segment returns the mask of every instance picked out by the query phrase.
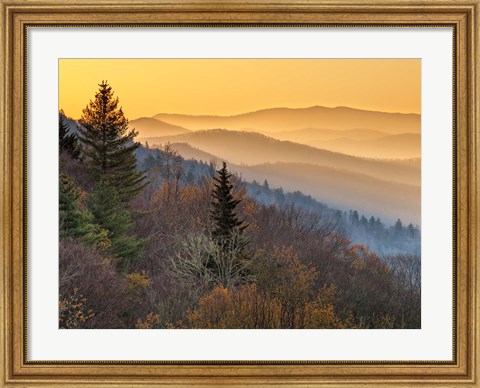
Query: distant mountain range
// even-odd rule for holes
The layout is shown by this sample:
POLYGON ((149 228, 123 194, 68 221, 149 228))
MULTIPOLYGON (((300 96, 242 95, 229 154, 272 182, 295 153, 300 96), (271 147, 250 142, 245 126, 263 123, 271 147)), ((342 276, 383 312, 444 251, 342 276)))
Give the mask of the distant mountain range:
POLYGON ((285 190, 292 192, 297 190, 308 194, 331 207, 345 209, 355 209, 365 214, 378 216, 393 223, 397 218, 420 225, 420 211, 421 199, 419 186, 398 183, 375 178, 368 175, 332 167, 298 163, 277 163, 252 166, 236 166, 232 167, 247 181, 262 181, 267 177, 271 187, 281 187, 285 190))
POLYGON ((190 132, 188 129, 172 124, 158 120, 153 118, 148 118, 145 117, 130 121, 129 126, 135 128, 139 133, 139 137, 169 136, 174 135, 190 132))
POLYGON ((272 133, 271 136, 280 140, 287 140, 316 147, 323 149, 361 157, 393 159, 394 158, 418 158, 421 154, 421 135, 416 133, 403 133, 390 135, 381 131, 366 129, 336 130, 310 128, 292 131, 285 131, 277 133, 272 133))
MULTIPOLYGON (((415 184, 408 184, 376 178, 370 175, 330 166, 324 166, 306 163, 295 163, 278 162, 253 165, 241 165, 229 162, 229 169, 237 173, 248 182, 256 181, 263 182, 266 178, 272 188, 282 188, 289 192, 300 191, 330 206, 348 210, 353 208, 366 214, 378 216, 385 220, 393 223, 399 217, 406 221, 420 225, 420 186, 415 184)), ((171 143, 172 148, 176 150, 186 159, 208 162, 212 161, 217 165, 225 159, 193 147, 186 143, 171 143)), ((390 166, 401 171, 403 164, 391 162, 390 166)), ((419 171, 416 167, 412 169, 419 171)))
POLYGON ((352 156, 320 149, 313 147, 288 141, 282 141, 257 133, 223 130, 225 129, 214 129, 216 130, 197 131, 175 136, 167 136, 155 138, 145 138, 141 141, 148 141, 150 146, 163 145, 168 142, 173 143, 184 143, 228 162, 239 165, 254 165, 268 163, 304 163, 352 171, 384 180, 389 181, 416 185, 420 185, 420 172, 418 168, 389 161, 360 158, 352 156))
POLYGON ((366 128, 383 132, 389 134, 396 134, 408 132, 413 133, 420 133, 420 115, 414 114, 391 113, 370 111, 344 107, 333 108, 318 106, 304 108, 274 108, 256 111, 233 116, 201 116, 159 113, 152 118, 192 130, 197 130, 217 128, 226 128, 232 130, 251 131, 265 133, 272 133, 309 128, 327 128, 333 130, 346 130, 358 128, 366 128))
POLYGON ((332 151, 369 158, 419 158, 421 152, 420 129, 420 115, 369 111, 344 107, 332 108, 317 106, 306 108, 273 108, 231 116, 200 116, 177 114, 160 113, 150 118, 142 118, 134 120, 129 124, 139 132, 138 139, 178 135, 195 131, 222 128, 232 131, 252 132, 264 134, 276 139, 290 141, 332 151))
MULTIPOLYGON (((205 161, 228 162, 230 169, 241 175, 247 181, 268 181, 271 186, 293 192, 298 190, 328 205, 346 210, 353 209, 391 221, 400 219, 420 225, 421 179, 421 160, 420 115, 410 114, 375 112, 343 107, 331 108, 315 106, 301 109, 278 108, 268 109, 232 116, 198 116, 161 113, 149 118, 145 117, 130 121, 130 126, 138 131, 137 140, 152 147, 162 147, 168 142, 185 158, 205 161)), ((75 121, 67 120, 72 129, 77 125, 75 121)))

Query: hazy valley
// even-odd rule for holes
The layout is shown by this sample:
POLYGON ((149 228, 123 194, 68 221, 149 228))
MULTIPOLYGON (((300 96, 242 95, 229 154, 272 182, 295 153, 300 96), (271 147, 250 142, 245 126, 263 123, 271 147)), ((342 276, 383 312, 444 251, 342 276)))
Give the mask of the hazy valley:
POLYGON ((247 181, 268 181, 272 187, 282 188, 289 192, 300 191, 330 206, 342 209, 357 209, 369 215, 378 216, 392 224, 397 218, 420 225, 420 185, 421 181, 420 158, 420 115, 364 111, 345 107, 331 108, 316 107, 300 109, 274 108, 233 116, 196 116, 160 113, 150 118, 143 118, 131 121, 129 125, 138 131, 138 140, 152 148, 162 147, 169 142, 184 158, 207 162, 214 161, 227 161, 232 169, 247 181))

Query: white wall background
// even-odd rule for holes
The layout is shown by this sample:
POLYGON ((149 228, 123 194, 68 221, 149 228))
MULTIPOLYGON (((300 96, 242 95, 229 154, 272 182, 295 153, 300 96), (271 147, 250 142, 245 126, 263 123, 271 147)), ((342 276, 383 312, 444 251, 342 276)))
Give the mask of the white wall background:
POLYGON ((452 51, 452 29, 420 28, 389 29, 383 28, 346 29, 326 28, 251 29, 143 28, 105 29, 29 28, 28 33, 28 172, 29 242, 28 275, 29 287, 28 332, 30 360, 345 360, 451 360, 452 354, 452 51), (58 58, 239 58, 422 58, 422 329, 418 330, 58 330, 58 58))

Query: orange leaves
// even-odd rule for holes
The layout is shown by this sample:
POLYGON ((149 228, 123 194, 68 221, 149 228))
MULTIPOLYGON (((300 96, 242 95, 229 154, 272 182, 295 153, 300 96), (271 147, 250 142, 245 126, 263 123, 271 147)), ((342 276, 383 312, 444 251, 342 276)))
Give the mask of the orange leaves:
POLYGON ((253 217, 255 214, 257 209, 254 201, 250 200, 246 199, 248 200, 245 200, 244 211, 245 215, 253 217))
POLYGON ((178 187, 174 182, 168 181, 164 181, 161 188, 155 192, 154 196, 153 197, 154 204, 158 206, 160 204, 168 206, 171 201, 175 199, 175 193, 178 188, 178 187))
POLYGON ((321 305, 314 302, 311 302, 306 305, 305 321, 304 328, 315 329, 340 329, 348 327, 335 315, 334 306, 330 304, 322 307, 321 305))
POLYGON ((243 210, 243 216, 245 219, 247 226, 248 224, 247 229, 251 232, 257 231, 258 229, 258 225, 256 219, 257 206, 254 204, 256 203, 249 198, 247 197, 243 200, 242 204, 243 210))
POLYGON ((199 302, 199 308, 196 310, 188 314, 188 319, 194 328, 228 328, 227 322, 225 322, 228 312, 231 308, 231 299, 228 290, 221 286, 217 286, 208 294, 202 297, 199 302))
POLYGON ((149 278, 145 271, 140 271, 142 272, 136 272, 128 274, 126 276, 129 282, 128 289, 134 291, 139 291, 149 286, 151 283, 149 278))
POLYGON ((260 288, 267 290, 276 296, 285 304, 295 305, 304 303, 310 296, 317 276, 317 272, 313 267, 309 267, 302 263, 291 247, 275 247, 272 254, 265 256, 261 255, 257 260, 255 269, 258 275, 258 284, 260 288))
POLYGON ((340 320, 335 314, 333 304, 324 304, 321 298, 313 301, 302 301, 296 296, 292 297, 298 304, 292 303, 292 300, 280 300, 278 296, 258 290, 256 284, 249 284, 241 287, 225 288, 221 286, 217 286, 209 293, 200 298, 198 308, 187 315, 188 327, 207 329, 268 329, 291 328, 344 328, 349 326, 340 320))
POLYGON ((205 195, 204 196, 204 191, 201 187, 190 185, 183 188, 182 187, 181 194, 181 200, 184 205, 187 205, 192 204, 203 199, 205 195))
POLYGON ((160 319, 159 315, 152 312, 150 312, 143 321, 139 319, 137 321, 135 325, 136 330, 137 329, 152 329, 157 325, 160 323, 160 319))
POLYGON ((82 328, 85 322, 94 317, 94 311, 86 308, 86 298, 81 294, 79 294, 79 288, 74 288, 72 294, 64 296, 59 303, 59 314, 60 312, 59 322, 60 328, 67 329, 78 328, 82 328))
POLYGON ((254 283, 237 288, 225 288, 221 286, 217 286, 209 293, 200 298, 199 304, 198 308, 187 315, 187 319, 190 327, 197 328, 223 329, 256 328, 274 328, 279 327, 279 304, 271 299, 265 297, 258 292, 254 283), (265 316, 268 312, 269 319, 265 316))
POLYGON ((314 268, 302 264, 291 247, 276 247, 270 255, 261 254, 254 264, 254 270, 256 274, 256 283, 244 285, 240 287, 230 287, 226 288, 218 286, 199 299, 198 308, 188 314, 187 319, 189 327, 198 328, 239 328, 262 329, 287 328, 340 328, 351 327, 347 322, 342 322, 339 317, 335 314, 334 305, 336 290, 335 286, 324 287, 320 292, 316 291, 315 284, 317 273, 314 268))

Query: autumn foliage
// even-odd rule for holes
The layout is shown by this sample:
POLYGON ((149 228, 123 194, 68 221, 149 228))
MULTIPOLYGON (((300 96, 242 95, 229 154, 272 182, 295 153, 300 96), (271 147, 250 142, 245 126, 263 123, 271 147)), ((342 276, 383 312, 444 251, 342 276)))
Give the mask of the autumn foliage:
MULTIPOLYGON (((94 162, 102 158, 102 146, 95 143, 94 132, 102 129, 95 122, 96 115, 87 109, 81 133, 87 152, 75 148, 78 142, 70 141, 60 154, 60 269, 59 326, 63 328, 212 329, 332 329, 355 328, 420 328, 420 257, 401 254, 379 256, 366 245, 355 244, 333 219, 318 211, 308 211, 291 204, 263 204, 249 195, 244 181, 227 171, 229 167, 184 160, 169 143, 157 149, 147 149, 131 142, 134 132, 127 127, 128 122, 121 112, 119 130, 110 127, 109 147, 119 143, 126 148, 114 151, 122 156, 122 168, 116 168, 115 160, 108 159, 102 171, 94 162), (116 135, 126 137, 129 141, 115 142, 116 135), (118 182, 130 182, 126 187, 115 187, 118 182), (132 157, 135 151, 138 162, 136 166, 132 157)), ((111 95, 111 90, 102 85, 103 94, 111 95)), ((63 124, 62 136, 71 136, 63 124)), ((116 109, 118 100, 110 105, 116 109)))

